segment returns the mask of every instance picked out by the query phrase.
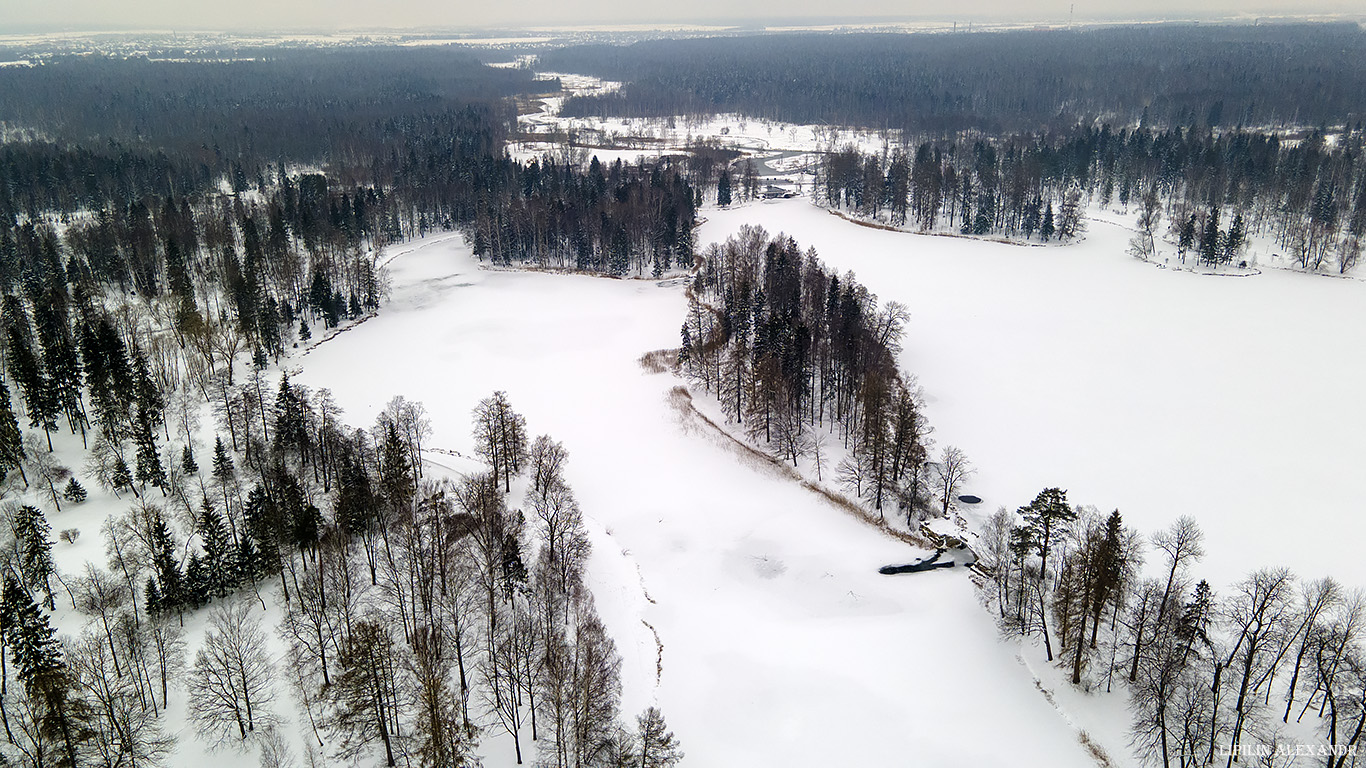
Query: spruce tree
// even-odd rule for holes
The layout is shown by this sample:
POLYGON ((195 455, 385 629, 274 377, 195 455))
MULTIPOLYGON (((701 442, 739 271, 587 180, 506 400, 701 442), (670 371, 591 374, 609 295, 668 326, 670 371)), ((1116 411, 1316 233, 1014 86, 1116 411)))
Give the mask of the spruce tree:
POLYGON ((116 493, 123 489, 129 489, 133 491, 136 497, 138 495, 133 483, 133 477, 130 469, 126 461, 122 455, 118 455, 116 462, 110 477, 110 486, 116 493))
POLYGON ((199 473, 199 467, 195 459, 193 449, 191 445, 187 443, 182 449, 181 464, 182 471, 187 475, 194 475, 199 473))
POLYGON ((136 479, 145 487, 149 484, 162 489, 164 496, 165 492, 166 473, 160 459, 155 435, 152 430, 152 415, 140 404, 134 438, 137 446, 136 459, 136 479))
MULTIPOLYGON (((158 611, 168 613, 172 611, 181 612, 185 606, 184 579, 176 557, 177 547, 163 516, 158 512, 155 517, 150 535, 149 548, 149 555, 152 562, 156 590, 159 595, 158 611)), ((153 609, 149 600, 149 612, 153 609)))
POLYGON ((86 500, 88 493, 75 477, 73 476, 68 482, 62 494, 65 499, 73 503, 80 503, 86 500))
POLYGON ((9 372, 19 384, 29 417, 30 427, 43 429, 47 436, 49 451, 52 450, 51 433, 56 427, 57 410, 51 387, 34 354, 28 337, 12 325, 8 330, 9 372))
POLYGON ((236 586, 237 576, 234 565, 235 557, 227 528, 222 517, 214 507, 211 500, 205 495, 202 501, 201 512, 197 521, 197 528, 204 554, 205 579, 209 597, 224 597, 231 593, 236 586))
POLYGON ((18 563, 25 585, 31 588, 40 588, 46 593, 49 610, 55 610, 54 594, 50 582, 56 569, 51 554, 50 526, 41 510, 29 505, 23 505, 13 513, 12 525, 17 547, 18 563))
POLYGON ((73 696, 71 678, 55 631, 39 607, 12 576, 7 576, 0 597, 0 613, 5 619, 5 635, 15 664, 16 676, 30 697, 39 704, 38 726, 44 737, 59 747, 52 764, 65 768, 74 768, 80 764, 79 757, 82 742, 89 736, 82 715, 84 708, 78 697, 73 696))
POLYGON ((1202 261, 1211 266, 1217 266, 1221 260, 1221 240, 1219 222, 1219 208, 1213 208, 1209 214, 1200 239, 1199 248, 1202 261))
POLYGON ((23 445, 22 433, 12 410, 9 388, 0 380, 0 479, 15 469, 19 470, 27 487, 27 479, 23 469, 23 462, 26 457, 23 445))
POLYGON ((145 357, 140 350, 135 348, 133 358, 133 393, 138 405, 137 420, 147 422, 151 429, 163 425, 164 419, 165 403, 160 391, 152 377, 145 357))

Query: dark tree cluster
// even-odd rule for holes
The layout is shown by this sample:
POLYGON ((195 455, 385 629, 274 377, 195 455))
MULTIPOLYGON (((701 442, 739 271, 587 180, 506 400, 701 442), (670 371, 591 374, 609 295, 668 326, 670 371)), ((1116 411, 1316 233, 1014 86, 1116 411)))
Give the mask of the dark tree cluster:
POLYGON ((1171 239, 1183 260, 1188 252, 1213 267, 1237 260, 1251 235, 1270 236, 1300 268, 1316 270, 1331 266, 1344 273, 1356 264, 1366 239, 1366 169, 1359 163, 1366 145, 1366 131, 1356 130, 1328 137, 1313 131, 1301 139, 1283 139, 1274 133, 1135 129, 1114 131, 1108 125, 1064 135, 1024 135, 962 143, 925 141, 912 152, 862 153, 852 147, 823 155, 815 184, 819 200, 865 217, 928 231, 946 229, 972 234, 1043 240, 1069 239, 1079 234, 1085 203, 1138 208, 1147 246, 1140 255, 1152 255, 1151 241, 1164 214, 1170 223, 1171 239))
POLYGON ((695 195, 686 171, 667 162, 655 165, 627 165, 618 160, 605 168, 594 156, 586 174, 571 165, 557 165, 551 158, 510 167, 509 187, 521 193, 492 197, 489 204, 479 204, 473 221, 467 226, 476 254, 503 263, 529 263, 541 266, 613 274, 660 274, 672 268, 692 268, 695 195))
POLYGON ((194 169, 201 165, 216 175, 225 171, 249 184, 268 162, 283 159, 300 163, 331 163, 344 167, 364 167, 375 146, 384 146, 386 132, 402 121, 456 113, 472 103, 493 105, 510 96, 556 89, 556 82, 534 82, 531 73, 521 69, 484 67, 473 53, 454 47, 279 48, 211 50, 163 50, 133 57, 28 54, 41 63, 34 67, 12 67, 0 72, 0 93, 5 93, 6 123, 65 145, 93 140, 90 146, 123 148, 131 152, 164 153, 194 169))
POLYGON ((1229 127, 1233 126, 1354 124, 1366 117, 1366 33, 1355 23, 1329 24, 1188 25, 1174 24, 956 34, 783 34, 640 42, 630 46, 578 46, 545 52, 538 65, 546 71, 586 73, 627 83, 620 91, 568 100, 565 115, 651 117, 737 113, 800 124, 835 124, 943 135, 971 129, 993 133, 1069 129, 1096 121, 1167 126, 1229 127))
POLYGON ((732 422, 742 425, 751 439, 769 447, 776 456, 795 465, 809 455, 821 471, 825 430, 839 434, 849 455, 838 467, 839 479, 856 496, 866 500, 880 516, 895 504, 913 524, 932 494, 927 425, 916 390, 898 367, 896 358, 908 312, 895 302, 879 308, 876 298, 850 276, 832 273, 811 250, 803 252, 790 237, 770 237, 761 228, 743 227, 738 235, 704 252, 692 289, 694 301, 681 333, 680 361, 685 371, 717 396, 732 422))

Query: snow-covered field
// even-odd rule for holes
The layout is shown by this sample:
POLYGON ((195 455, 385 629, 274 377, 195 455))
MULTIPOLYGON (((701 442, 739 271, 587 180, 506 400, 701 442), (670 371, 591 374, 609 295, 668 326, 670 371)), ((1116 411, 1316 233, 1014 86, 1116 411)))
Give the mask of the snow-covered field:
MULTIPOLYGON (((908 561, 917 555, 769 469, 754 464, 670 407, 670 391, 679 382, 668 374, 650 374, 636 363, 642 352, 676 345, 686 302, 679 285, 479 269, 461 240, 444 234, 412 245, 391 263, 394 299, 377 317, 323 344, 298 361, 300 383, 331 387, 351 424, 367 424, 393 393, 424 402, 432 417, 432 448, 470 453, 469 411, 494 389, 504 389, 535 433, 548 432, 570 449, 568 477, 590 521, 595 549, 589 571, 598 606, 625 659, 623 708, 630 715, 657 701, 682 742, 690 766, 877 766, 921 763, 1000 765, 1033 755, 1046 765, 1090 765, 1075 730, 1055 714, 1011 645, 1000 640, 963 571, 888 578, 875 572, 883 564, 908 561)), ((510 748, 492 739, 483 750, 491 767, 511 763, 510 748)))
POLYGON ((1196 518, 1207 533, 1207 556, 1195 573, 1222 588, 1259 565, 1286 565, 1305 577, 1332 575, 1347 585, 1366 586, 1366 571, 1358 552, 1366 526, 1358 511, 1366 492, 1366 412, 1359 393, 1366 391, 1366 282, 1269 268, 1249 277, 1197 275, 1139 262, 1124 254, 1130 233, 1112 221, 1092 220, 1085 241, 1069 246, 1022 247, 962 238, 929 237, 857 226, 797 199, 708 211, 699 244, 722 239, 746 222, 785 232, 838 268, 851 270, 884 301, 901 300, 913 313, 901 362, 921 380, 938 442, 963 448, 979 469, 967 490, 983 498, 978 514, 1024 505, 1044 486, 1064 486, 1074 502, 1121 510, 1129 524, 1149 532, 1185 513, 1196 518))

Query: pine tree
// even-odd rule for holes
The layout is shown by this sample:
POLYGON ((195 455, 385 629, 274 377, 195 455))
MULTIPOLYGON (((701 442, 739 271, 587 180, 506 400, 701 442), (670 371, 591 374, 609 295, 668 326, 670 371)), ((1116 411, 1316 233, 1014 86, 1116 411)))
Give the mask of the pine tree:
POLYGON ((409 453, 406 445, 393 425, 388 424, 381 448, 380 463, 380 491, 391 510, 398 511, 406 510, 410 504, 415 490, 413 474, 408 458, 409 453))
POLYGON ((723 169, 720 174, 718 184, 717 205, 723 207, 730 205, 732 201, 731 177, 728 169, 723 169))
POLYGON ((160 426, 163 422, 165 403, 160 391, 151 375, 147 361, 141 350, 135 348, 133 356, 132 391, 139 407, 139 419, 146 419, 153 427, 160 426))
POLYGON ((682 326, 680 334, 681 336, 681 344, 678 359, 679 364, 683 366, 687 366, 691 359, 693 346, 689 329, 686 322, 682 326))
POLYGON ((231 482, 235 475, 235 468, 233 460, 226 450, 220 436, 216 436, 213 460, 213 478, 221 485, 226 485, 231 482))
POLYGON ((1196 239, 1197 223, 1196 216, 1193 212, 1181 225, 1178 234, 1178 254, 1184 264, 1185 255, 1195 244, 1196 239))
POLYGON ((1050 200, 1046 205, 1043 222, 1040 228, 1040 237, 1043 242, 1047 242, 1056 234, 1056 228, 1052 204, 1050 200))
POLYGON ((306 321, 301 318, 298 333, 299 341, 309 341, 312 337, 311 329, 310 328, 306 321))
POLYGON ((187 563, 185 569, 181 596, 184 607, 194 610, 206 605, 210 601, 211 591, 206 566, 204 560, 199 553, 192 553, 187 563))

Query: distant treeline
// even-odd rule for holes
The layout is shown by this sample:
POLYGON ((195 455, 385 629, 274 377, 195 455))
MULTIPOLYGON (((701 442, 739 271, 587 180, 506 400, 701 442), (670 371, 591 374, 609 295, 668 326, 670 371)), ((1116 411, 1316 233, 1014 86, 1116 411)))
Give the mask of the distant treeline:
POLYGON ((978 130, 992 133, 1061 129, 1103 120, 1119 125, 1230 127, 1236 126, 1354 124, 1366 117, 1366 32, 1354 24, 1234 25, 1170 25, 960 34, 800 34, 642 42, 631 46, 580 46, 545 52, 538 66, 545 71, 585 73, 628 83, 617 93, 569 99, 563 114, 643 117, 735 113, 802 124, 832 124, 938 133, 978 130))
MULTIPOLYGON (((58 56, 37 67, 0 67, 0 118, 12 129, 29 129, 57 142, 79 142, 105 149, 109 142, 146 152, 163 152, 216 167, 216 163, 254 159, 341 163, 353 154, 368 155, 393 132, 395 120, 460 110, 473 103, 492 105, 511 95, 555 89, 555 83, 532 82, 532 74, 523 70, 485 67, 467 52, 445 48, 363 48, 306 49, 272 48, 222 51, 231 61, 160 61, 89 56, 58 56)), ((188 56, 189 52, 161 51, 164 57, 188 56)))
POLYGON ((1236 259, 1249 234, 1271 235, 1297 265, 1314 270, 1332 265, 1343 273, 1355 265, 1366 237, 1366 170, 1358 166, 1366 138, 1361 129, 1337 136, 1331 145, 1318 133, 1292 142, 1264 133, 1189 131, 1087 129, 1067 138, 1026 135, 970 143, 926 142, 911 152, 864 154, 851 147, 824 156, 817 172, 817 197, 832 206, 926 231, 948 227, 968 234, 1064 240, 1077 234, 1082 194, 1101 205, 1137 206, 1146 212, 1141 224, 1150 239, 1165 215, 1183 258, 1188 250, 1215 264, 1236 259))

